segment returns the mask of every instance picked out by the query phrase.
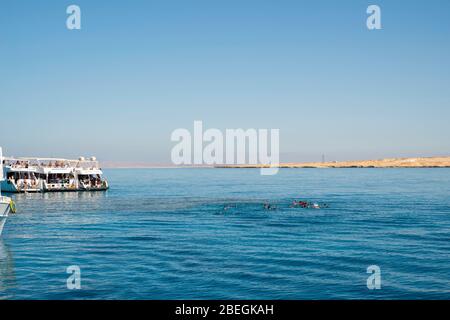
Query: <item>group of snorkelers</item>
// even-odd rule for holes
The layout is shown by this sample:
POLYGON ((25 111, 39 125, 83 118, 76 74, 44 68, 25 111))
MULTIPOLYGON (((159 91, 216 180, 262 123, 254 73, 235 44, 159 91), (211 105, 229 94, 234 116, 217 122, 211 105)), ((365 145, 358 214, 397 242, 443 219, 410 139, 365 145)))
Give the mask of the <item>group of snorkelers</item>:
MULTIPOLYGON (((290 206, 290 208, 297 208, 312 209, 316 209, 329 208, 329 205, 325 203, 320 204, 320 203, 313 202, 300 200, 298 201, 294 200, 290 206)), ((270 203, 266 202, 264 203, 263 204, 263 209, 267 211, 277 210, 277 207, 270 203)), ((232 205, 228 204, 223 207, 223 211, 227 211, 233 208, 236 208, 236 204, 232 205)))
MULTIPOLYGON (((290 206, 290 208, 295 208, 314 209, 318 209, 327 208, 330 206, 327 204, 321 204, 314 202, 305 201, 301 200, 297 201, 294 200, 290 206)), ((264 210, 275 210, 278 208, 277 207, 269 203, 264 203, 263 206, 264 210)))
POLYGON ((327 208, 330 206, 327 204, 320 204, 315 202, 301 201, 303 200, 296 201, 294 200, 291 206, 291 207, 295 208, 296 207, 305 208, 316 209, 327 208))

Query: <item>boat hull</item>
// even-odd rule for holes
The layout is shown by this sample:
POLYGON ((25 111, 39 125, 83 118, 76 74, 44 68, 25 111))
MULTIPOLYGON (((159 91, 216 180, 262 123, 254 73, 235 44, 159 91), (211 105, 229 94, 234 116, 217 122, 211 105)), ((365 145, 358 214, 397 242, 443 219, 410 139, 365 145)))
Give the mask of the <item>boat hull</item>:
POLYGON ((105 191, 109 189, 109 186, 101 187, 84 188, 82 187, 77 188, 67 187, 57 187, 47 188, 45 187, 37 189, 18 189, 13 183, 9 183, 6 181, 2 181, 0 185, 1 187, 1 192, 10 193, 35 193, 58 192, 72 192, 95 191, 105 191))
POLYGON ((69 189, 71 188, 63 189, 48 189, 41 191, 44 192, 83 192, 90 191, 88 192, 97 191, 104 191, 108 190, 108 187, 103 188, 103 187, 101 188, 85 188, 69 189))
POLYGON ((8 201, 9 198, 3 197, 4 198, 0 199, 0 235, 2 234, 3 228, 6 221, 10 212, 10 200, 8 201))
POLYGON ((1 181, 0 185, 1 187, 1 191, 4 192, 14 193, 18 192, 18 191, 15 185, 5 180, 6 181, 1 181))

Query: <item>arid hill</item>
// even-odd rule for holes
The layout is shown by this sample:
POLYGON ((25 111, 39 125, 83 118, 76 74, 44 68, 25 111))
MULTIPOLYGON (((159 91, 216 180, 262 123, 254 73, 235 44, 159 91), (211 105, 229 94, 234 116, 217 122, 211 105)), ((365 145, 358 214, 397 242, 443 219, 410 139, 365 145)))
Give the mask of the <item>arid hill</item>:
MULTIPOLYGON (((373 160, 350 161, 334 162, 316 162, 294 163, 284 163, 280 164, 279 168, 439 168, 450 167, 450 157, 426 157, 424 158, 396 158, 373 160)), ((228 168, 257 168, 268 167, 263 165, 224 165, 215 167, 228 168)))

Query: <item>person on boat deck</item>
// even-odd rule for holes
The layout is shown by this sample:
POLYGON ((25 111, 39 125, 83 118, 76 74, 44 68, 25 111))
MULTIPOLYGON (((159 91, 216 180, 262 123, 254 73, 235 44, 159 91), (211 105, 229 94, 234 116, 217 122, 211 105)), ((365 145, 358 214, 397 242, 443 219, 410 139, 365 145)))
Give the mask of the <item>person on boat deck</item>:
POLYGON ((98 178, 94 176, 91 176, 91 184, 93 187, 97 187, 98 185, 98 178))

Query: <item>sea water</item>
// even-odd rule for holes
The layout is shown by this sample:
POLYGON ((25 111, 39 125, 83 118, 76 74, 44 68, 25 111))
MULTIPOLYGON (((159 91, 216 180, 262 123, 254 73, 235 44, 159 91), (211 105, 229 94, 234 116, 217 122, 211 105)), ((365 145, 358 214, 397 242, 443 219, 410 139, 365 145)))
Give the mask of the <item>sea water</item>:
POLYGON ((18 213, 9 217, 0 242, 0 298, 15 299, 450 299, 450 169, 283 169, 275 176, 261 176, 257 169, 115 169, 104 171, 112 188, 105 192, 26 194, 12 195, 17 204, 18 213), (380 290, 369 290, 367 268, 373 265, 380 267, 381 286, 380 290), (292 200, 304 200, 328 204, 329 208, 317 209, 291 208, 292 200), (72 274, 66 272, 71 265, 79 267, 80 289, 69 289, 67 283, 72 274), (265 210, 263 203, 270 203, 276 210, 265 210))

